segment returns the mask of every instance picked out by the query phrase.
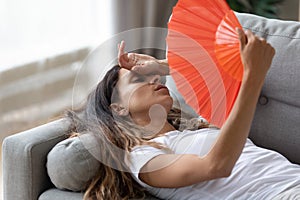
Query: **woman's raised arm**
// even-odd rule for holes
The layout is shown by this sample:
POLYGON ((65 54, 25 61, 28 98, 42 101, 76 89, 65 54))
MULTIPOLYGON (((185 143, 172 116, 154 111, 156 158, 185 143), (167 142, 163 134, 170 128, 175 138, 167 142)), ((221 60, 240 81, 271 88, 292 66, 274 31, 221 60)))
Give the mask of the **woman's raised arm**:
POLYGON ((245 34, 242 30, 238 29, 240 44, 241 57, 244 65, 244 74, 240 90, 232 110, 227 120, 221 128, 219 137, 208 154, 202 158, 195 155, 175 155, 169 154, 156 156, 144 165, 139 174, 141 180, 150 185, 158 187, 179 187, 186 186, 200 182, 229 176, 242 151, 249 133, 257 102, 265 77, 270 66, 275 52, 274 48, 263 39, 255 36, 252 32, 248 31, 245 34), (170 164, 166 165, 168 161, 170 164), (163 168, 157 169, 161 166, 163 168))
POLYGON ((241 56, 244 67, 244 74, 240 90, 232 110, 223 126, 221 128, 220 136, 209 154, 212 159, 216 159, 216 168, 220 168, 230 174, 243 149, 247 137, 249 133, 259 95, 264 82, 265 77, 270 66, 275 52, 274 48, 263 39, 255 36, 251 31, 246 31, 246 33, 238 28, 238 32, 240 40, 240 46, 241 56))

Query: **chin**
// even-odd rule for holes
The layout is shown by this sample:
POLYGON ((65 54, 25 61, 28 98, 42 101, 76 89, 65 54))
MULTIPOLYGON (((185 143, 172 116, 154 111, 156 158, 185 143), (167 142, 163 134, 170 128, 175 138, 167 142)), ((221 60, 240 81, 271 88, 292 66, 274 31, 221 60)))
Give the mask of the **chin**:
POLYGON ((162 103, 164 104, 161 104, 166 110, 167 113, 170 111, 173 106, 173 98, 170 96, 168 96, 164 102, 162 103))

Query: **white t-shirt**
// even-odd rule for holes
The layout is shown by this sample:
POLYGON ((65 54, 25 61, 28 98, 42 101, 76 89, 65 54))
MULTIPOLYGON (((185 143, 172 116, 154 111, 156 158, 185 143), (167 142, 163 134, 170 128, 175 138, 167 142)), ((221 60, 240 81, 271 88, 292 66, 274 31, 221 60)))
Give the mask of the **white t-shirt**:
MULTIPOLYGON (((300 184, 300 166, 289 162, 286 158, 277 152, 255 146, 248 138, 244 148, 230 176, 226 178, 222 178, 198 183, 190 186, 178 188, 158 188, 147 185, 138 178, 138 174, 141 168, 151 159, 161 154, 168 154, 164 150, 145 145, 135 147, 130 154, 129 158, 125 158, 125 161, 129 167, 135 180, 141 185, 145 187, 150 193, 162 199, 195 200, 230 200, 234 199, 249 200, 266 200, 270 199, 286 189, 300 184)), ((173 150, 175 154, 197 154, 202 157, 207 154, 219 135, 219 129, 199 129, 201 130, 191 131, 186 130, 182 132, 178 131, 171 131, 162 136, 153 139, 153 141, 163 144, 173 150)))

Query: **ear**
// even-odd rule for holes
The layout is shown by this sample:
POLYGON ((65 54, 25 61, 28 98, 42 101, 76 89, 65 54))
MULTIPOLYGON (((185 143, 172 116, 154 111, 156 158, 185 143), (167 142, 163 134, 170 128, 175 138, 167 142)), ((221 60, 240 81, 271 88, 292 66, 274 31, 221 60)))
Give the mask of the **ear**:
POLYGON ((113 111, 114 112, 118 114, 120 116, 127 116, 129 114, 129 110, 121 105, 116 103, 112 103, 110 106, 110 107, 113 111))

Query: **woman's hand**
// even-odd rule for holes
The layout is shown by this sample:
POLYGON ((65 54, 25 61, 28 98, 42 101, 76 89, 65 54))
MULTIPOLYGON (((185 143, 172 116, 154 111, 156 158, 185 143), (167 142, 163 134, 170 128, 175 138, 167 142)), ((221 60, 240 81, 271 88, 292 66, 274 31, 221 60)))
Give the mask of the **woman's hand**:
POLYGON ((239 29, 237 30, 239 37, 240 41, 240 45, 241 57, 244 67, 244 75, 248 78, 255 79, 253 80, 258 81, 262 84, 272 62, 272 60, 275 54, 275 51, 273 47, 268 43, 267 43, 265 39, 255 36, 252 32, 248 30, 245 33, 243 30, 239 29))
POLYGON ((138 73, 147 75, 150 74, 157 74, 162 76, 170 74, 169 73, 169 69, 168 64, 166 60, 158 60, 155 58, 151 56, 143 54, 131 53, 126 53, 124 49, 125 49, 125 43, 123 40, 118 46, 118 61, 120 66, 129 70, 132 70, 138 73))

